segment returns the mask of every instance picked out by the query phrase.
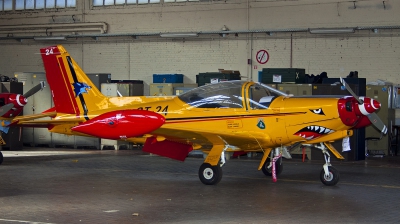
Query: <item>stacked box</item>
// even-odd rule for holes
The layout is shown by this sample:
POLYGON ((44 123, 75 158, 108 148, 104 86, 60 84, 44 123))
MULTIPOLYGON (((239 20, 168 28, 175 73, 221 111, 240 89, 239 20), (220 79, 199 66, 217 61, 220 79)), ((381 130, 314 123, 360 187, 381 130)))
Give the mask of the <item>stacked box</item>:
POLYGON ((198 84, 184 84, 184 86, 182 87, 174 87, 173 92, 174 95, 180 95, 197 87, 198 87, 198 84))
POLYGON ((297 68, 263 68, 263 70, 259 72, 258 77, 259 82, 267 84, 288 83, 297 83, 299 84, 306 83, 305 69, 297 68))
POLYGON ((226 73, 214 72, 211 72, 207 73, 199 73, 199 75, 196 75, 196 83, 200 86, 211 83, 214 79, 216 82, 232 80, 241 80, 240 73, 226 73))
POLYGON ((111 74, 109 73, 87 73, 88 78, 91 80, 96 87, 97 88, 100 90, 102 82, 103 83, 110 83, 111 81, 111 74))
POLYGON ((124 96, 143 96, 144 94, 144 82, 141 80, 111 80, 111 83, 117 83, 118 85, 118 91, 124 96))
POLYGON ((150 96, 170 96, 174 95, 174 88, 178 87, 182 87, 185 85, 182 83, 152 83, 154 84, 150 84, 150 96))
POLYGON ((183 74, 153 74, 153 83, 183 83, 183 74))

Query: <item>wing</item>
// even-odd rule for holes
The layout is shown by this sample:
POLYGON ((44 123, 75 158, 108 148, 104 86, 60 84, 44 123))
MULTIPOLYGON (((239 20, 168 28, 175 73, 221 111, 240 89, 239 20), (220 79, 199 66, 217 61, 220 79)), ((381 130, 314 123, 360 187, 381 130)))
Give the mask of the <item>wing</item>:
POLYGON ((170 128, 166 127, 162 127, 151 133, 152 135, 144 139, 133 138, 128 139, 128 141, 139 143, 144 143, 143 151, 178 160, 184 161, 190 151, 194 149, 197 150, 201 150, 210 154, 220 154, 224 148, 227 152, 245 151, 259 151, 263 150, 263 146, 267 146, 271 140, 269 136, 255 132, 243 131, 226 131, 215 129, 215 131, 194 129, 178 127, 170 128))
POLYGON ((211 149, 215 145, 229 145, 232 151, 257 151, 261 150, 264 146, 268 144, 271 140, 268 135, 262 134, 258 132, 242 131, 236 131, 234 132, 219 130, 212 131, 208 130, 203 130, 184 128, 164 128, 162 127, 153 132, 156 135, 163 136, 167 139, 171 141, 194 145, 194 147, 201 146, 201 150, 207 150, 211 149))

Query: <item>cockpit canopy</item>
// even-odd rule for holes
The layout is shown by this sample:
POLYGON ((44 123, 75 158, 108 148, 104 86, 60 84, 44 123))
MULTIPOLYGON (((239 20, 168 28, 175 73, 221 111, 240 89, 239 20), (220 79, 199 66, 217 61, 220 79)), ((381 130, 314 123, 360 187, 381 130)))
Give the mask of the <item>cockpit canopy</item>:
POLYGON ((287 94, 261 83, 251 83, 244 81, 228 81, 214 84, 205 85, 194 89, 178 96, 179 99, 192 106, 198 108, 243 108, 245 104, 244 99, 245 99, 250 103, 250 107, 254 109, 266 109, 275 97, 287 94), (246 90, 244 94, 242 94, 242 89, 246 90), (250 88, 246 88, 248 84, 250 88))

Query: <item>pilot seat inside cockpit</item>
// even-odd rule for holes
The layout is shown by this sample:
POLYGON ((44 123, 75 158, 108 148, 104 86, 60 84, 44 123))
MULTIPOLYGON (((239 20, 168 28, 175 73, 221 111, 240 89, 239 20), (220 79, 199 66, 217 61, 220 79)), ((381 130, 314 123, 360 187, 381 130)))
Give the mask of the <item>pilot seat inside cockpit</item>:
POLYGON ((274 97, 275 96, 266 96, 262 97, 259 101, 259 103, 265 107, 266 108, 268 108, 274 97))

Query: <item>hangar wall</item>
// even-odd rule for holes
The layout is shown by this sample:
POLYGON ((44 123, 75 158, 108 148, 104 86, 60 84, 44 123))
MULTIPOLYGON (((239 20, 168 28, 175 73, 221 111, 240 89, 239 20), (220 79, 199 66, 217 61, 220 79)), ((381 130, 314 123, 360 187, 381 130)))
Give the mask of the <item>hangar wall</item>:
MULTIPOLYGON (((257 72, 265 67, 292 67, 305 68, 308 74, 318 74, 325 70, 329 77, 347 76, 350 71, 359 70, 359 75, 370 81, 381 79, 395 83, 400 83, 398 78, 400 69, 400 29, 381 29, 376 33, 371 30, 364 30, 349 34, 318 35, 309 33, 283 32, 243 34, 236 36, 232 34, 222 37, 218 35, 201 35, 197 38, 175 39, 168 38, 124 37, 79 38, 56 42, 40 42, 32 40, 24 40, 20 42, 13 40, 0 40, 0 74, 11 75, 17 71, 43 71, 39 48, 61 43, 88 74, 98 72, 113 74, 113 79, 142 79, 148 84, 152 82, 152 73, 181 73, 185 75, 185 82, 194 84, 196 73, 216 71, 220 68, 238 70, 249 79, 257 81, 257 72), (270 55, 270 60, 263 65, 256 62, 255 55, 259 49, 266 49, 270 55), (251 57, 253 65, 247 64, 251 57)), ((400 1, 378 1, 374 0, 354 1, 329 0, 267 1, 243 0, 154 4, 133 6, 92 7, 89 1, 77 0, 77 7, 73 9, 60 9, 56 10, 0 13, 0 26, 28 24, 42 24, 88 22, 106 22, 109 26, 108 34, 118 34, 156 32, 189 32, 220 31, 224 24, 230 31, 257 30, 286 30, 300 28, 358 27, 367 26, 398 26, 400 22, 400 1)), ((148 86, 145 86, 145 93, 148 92, 148 86)))

